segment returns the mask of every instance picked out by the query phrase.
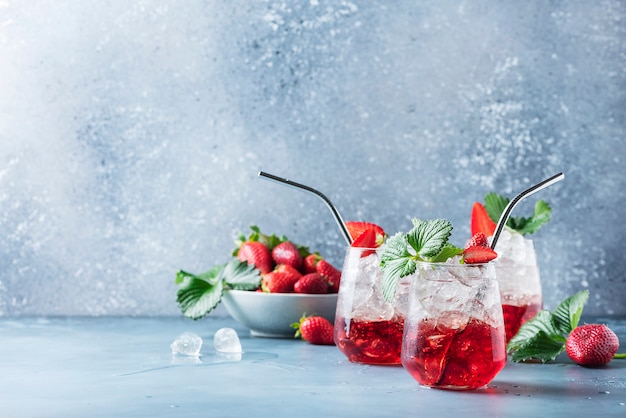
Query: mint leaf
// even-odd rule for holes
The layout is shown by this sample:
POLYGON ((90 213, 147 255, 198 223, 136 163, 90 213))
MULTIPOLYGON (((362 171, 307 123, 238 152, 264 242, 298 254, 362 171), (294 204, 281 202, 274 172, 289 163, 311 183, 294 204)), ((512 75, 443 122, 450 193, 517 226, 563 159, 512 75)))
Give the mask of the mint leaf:
POLYGON ((552 313, 552 317, 556 328, 563 334, 567 334, 577 327, 579 321, 584 307, 588 299, 589 291, 587 290, 583 290, 568 298, 560 304, 552 313))
MULTIPOLYGON (((540 227, 551 219, 551 208, 546 201, 541 200, 535 203, 534 214, 530 217, 514 217, 510 216, 506 224, 506 226, 523 235, 531 234, 537 231, 540 227)), ((497 223, 509 202, 511 200, 493 192, 485 195, 485 207, 491 219, 497 223)))
POLYGON ((390 276, 396 276, 403 277, 413 273, 416 268, 415 258, 408 249, 407 235, 401 232, 400 231, 386 241, 384 250, 381 256, 381 267, 384 273, 390 276))
POLYGON ((177 275, 177 282, 180 278, 182 282, 181 286, 177 292, 177 301, 184 315, 195 320, 203 317, 219 304, 224 288, 224 282, 220 279, 211 281, 196 275, 181 271, 177 275))
POLYGON ((464 250, 449 243, 447 243, 438 254, 430 259, 430 262, 437 263, 446 261, 450 258, 462 254, 464 250))
POLYGON ((407 234, 399 232, 388 238, 384 245, 384 250, 381 255, 381 269, 383 274, 382 289, 383 296, 387 301, 392 302, 395 296, 396 287, 400 278, 414 273, 416 269, 416 263, 413 255, 408 251, 407 234))
POLYGON ((424 221, 414 218, 412 220, 414 227, 407 235, 408 244, 426 261, 430 261, 429 259, 438 255, 447 241, 453 228, 451 222, 445 219, 439 219, 424 221))
POLYGON ((383 273, 382 289, 384 298, 389 302, 393 301, 398 281, 403 277, 412 274, 416 271, 417 261, 445 261, 444 256, 454 253, 455 256, 459 251, 452 246, 447 246, 447 242, 452 230, 452 225, 449 220, 441 219, 422 221, 413 217, 412 222, 414 226, 408 233, 397 233, 386 241, 381 257, 381 269, 383 273))

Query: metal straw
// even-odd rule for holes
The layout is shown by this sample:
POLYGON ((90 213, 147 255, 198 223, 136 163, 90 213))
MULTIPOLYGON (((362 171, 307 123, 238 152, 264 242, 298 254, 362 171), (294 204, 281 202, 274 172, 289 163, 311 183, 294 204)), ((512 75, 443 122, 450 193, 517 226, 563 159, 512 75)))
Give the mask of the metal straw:
POLYGON ((346 241, 348 245, 352 245, 352 239, 346 225, 338 211, 329 199, 322 193, 308 186, 283 178, 261 171, 259 171, 258 175, 263 178, 279 182, 298 189, 313 193, 323 200, 331 211, 346 241))
POLYGON ((555 183, 564 179, 564 173, 559 173, 533 186, 519 194, 508 203, 497 224, 492 241, 491 249, 495 249, 496 244, 501 233, 510 215, 514 208, 520 201, 529 196, 555 183))

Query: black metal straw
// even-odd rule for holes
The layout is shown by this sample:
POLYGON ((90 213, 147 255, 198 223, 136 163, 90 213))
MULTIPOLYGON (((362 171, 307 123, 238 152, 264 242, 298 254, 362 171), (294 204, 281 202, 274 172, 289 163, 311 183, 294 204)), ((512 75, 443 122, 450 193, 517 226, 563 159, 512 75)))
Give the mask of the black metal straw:
POLYGON ((344 221, 335 207, 332 203, 324 194, 317 190, 305 185, 261 171, 257 174, 261 177, 281 183, 302 190, 315 194, 322 199, 331 211, 348 245, 352 245, 352 239, 344 221))
POLYGON ((519 194, 508 203, 497 224, 493 237, 491 245, 491 249, 495 249, 496 244, 501 233, 510 215, 514 208, 520 201, 529 196, 565 178, 563 173, 559 173, 535 185, 519 194))

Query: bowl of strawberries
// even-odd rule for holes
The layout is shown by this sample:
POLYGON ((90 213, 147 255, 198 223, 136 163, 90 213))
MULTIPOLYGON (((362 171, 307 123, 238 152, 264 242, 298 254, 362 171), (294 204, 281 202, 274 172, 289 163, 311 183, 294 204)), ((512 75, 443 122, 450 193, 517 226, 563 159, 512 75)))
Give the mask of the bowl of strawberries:
POLYGON ((198 319, 208 314, 221 302, 232 317, 250 330, 252 336, 265 337, 293 337, 296 332, 292 326, 305 315, 321 316, 334 322, 341 271, 318 253, 296 244, 283 236, 262 234, 257 226, 251 226, 252 233, 247 237, 242 234, 236 240, 236 247, 229 262, 216 266, 203 274, 193 274, 182 270, 178 272, 176 279, 178 285, 177 300, 184 315, 193 319, 198 319))
POLYGON ((252 292, 237 290, 227 290, 223 296, 223 302, 230 315, 241 324, 248 328, 252 336, 259 337, 282 338, 294 338, 295 331, 291 324, 298 323, 303 316, 321 316, 334 323, 337 298, 337 294, 312 294, 252 292))

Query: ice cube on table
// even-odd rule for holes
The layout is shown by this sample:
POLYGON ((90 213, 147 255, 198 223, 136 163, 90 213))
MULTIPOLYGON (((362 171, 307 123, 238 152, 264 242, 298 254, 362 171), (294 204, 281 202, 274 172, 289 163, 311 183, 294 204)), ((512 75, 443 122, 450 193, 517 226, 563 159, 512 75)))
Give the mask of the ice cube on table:
POLYGON ((242 353, 242 347, 237 333, 234 329, 226 327, 227 328, 222 328, 217 331, 214 336, 214 346, 216 351, 226 353, 242 353))
POLYGON ((177 355, 194 356, 199 356, 199 355, 203 341, 201 337, 196 334, 189 332, 184 332, 175 339, 170 346, 173 354, 177 355))

